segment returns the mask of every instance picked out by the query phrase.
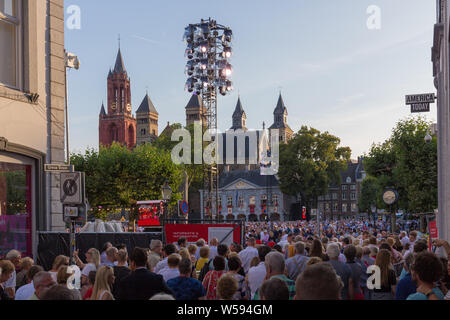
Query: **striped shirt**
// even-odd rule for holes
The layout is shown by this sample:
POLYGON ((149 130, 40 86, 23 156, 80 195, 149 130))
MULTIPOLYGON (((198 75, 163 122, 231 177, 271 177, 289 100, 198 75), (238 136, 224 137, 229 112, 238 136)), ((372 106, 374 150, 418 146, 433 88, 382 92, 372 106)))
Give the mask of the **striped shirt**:
MULTIPOLYGON (((274 278, 278 278, 286 282, 288 288, 289 294, 289 300, 293 300, 296 294, 296 291, 295 282, 286 277, 284 274, 279 274, 281 275, 276 275, 272 276, 269 280, 273 279, 274 278)), ((253 300, 260 300, 259 289, 258 289, 254 296, 253 300)))

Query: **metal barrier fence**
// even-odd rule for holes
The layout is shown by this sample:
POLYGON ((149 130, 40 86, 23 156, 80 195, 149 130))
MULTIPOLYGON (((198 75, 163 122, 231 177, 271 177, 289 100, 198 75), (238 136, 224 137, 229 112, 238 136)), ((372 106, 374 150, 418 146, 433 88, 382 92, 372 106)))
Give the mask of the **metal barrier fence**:
MULTIPOLYGON (((145 233, 78 233, 75 235, 76 247, 79 251, 79 257, 84 261, 86 261, 85 254, 90 248, 97 248, 100 252, 105 242, 110 242, 115 246, 121 244, 125 244, 129 253, 136 247, 148 248, 152 239, 162 240, 162 232, 147 232, 145 233)), ((41 265, 45 270, 50 270, 56 256, 61 255, 70 256, 70 237, 69 233, 53 232, 38 232, 37 264, 41 265)))

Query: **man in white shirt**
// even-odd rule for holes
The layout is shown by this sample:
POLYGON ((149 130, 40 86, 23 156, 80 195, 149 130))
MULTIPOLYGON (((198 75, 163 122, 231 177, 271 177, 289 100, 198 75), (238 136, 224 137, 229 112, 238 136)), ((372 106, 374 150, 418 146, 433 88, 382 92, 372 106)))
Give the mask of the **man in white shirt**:
POLYGON ((33 297, 33 295, 35 291, 34 284, 32 280, 37 273, 45 270, 40 266, 35 265, 31 267, 29 271, 27 273, 28 284, 25 285, 20 287, 17 291, 15 296, 15 300, 29 300, 32 295, 33 297))
POLYGON ((218 255, 217 250, 217 246, 219 243, 218 239, 215 236, 210 242, 210 254, 209 259, 213 259, 218 255))
POLYGON ((200 248, 204 246, 205 246, 206 243, 204 239, 203 238, 199 238, 201 239, 198 239, 196 243, 197 247, 197 252, 196 250, 195 256, 196 260, 200 259, 200 248))
POLYGON ((306 267, 306 264, 310 258, 305 256, 305 244, 302 242, 297 242, 294 244, 295 250, 295 256, 290 258, 286 260, 286 268, 288 272, 288 276, 291 280, 295 281, 296 280, 298 275, 303 272, 306 267))
POLYGON ((106 261, 101 265, 104 266, 114 267, 115 263, 115 262, 117 259, 117 257, 118 249, 114 247, 109 247, 106 251, 106 261))
POLYGON ((165 257, 162 261, 158 262, 154 270, 154 273, 158 273, 164 268, 168 266, 168 256, 176 252, 176 248, 174 244, 168 243, 164 248, 163 252, 165 257))
POLYGON ((174 253, 169 256, 167 260, 168 265, 164 268, 159 271, 158 274, 162 275, 166 283, 169 280, 180 276, 178 266, 181 260, 181 256, 178 254, 174 253))
POLYGON ((266 255, 271 251, 271 247, 263 246, 258 247, 258 256, 261 262, 255 267, 251 267, 248 272, 248 280, 249 286, 251 293, 252 300, 254 296, 259 287, 261 286, 265 279, 266 275, 266 268, 264 263, 266 255))
MULTIPOLYGON (((5 290, 12 299, 14 299, 15 294, 16 282, 16 272, 15 269, 9 279, 5 282, 4 286, 5 290)), ((15 250, 10 250, 7 254, 5 258, 6 260, 10 260, 13 264, 16 269, 20 266, 21 262, 21 254, 19 251, 15 250)))
POLYGON ((250 263, 253 258, 258 256, 258 251, 255 246, 256 242, 255 238, 252 237, 247 240, 247 247, 238 254, 241 260, 244 271, 247 274, 250 268, 250 263))
POLYGON ((405 247, 406 244, 411 242, 407 236, 405 231, 402 231, 400 234, 400 240, 403 247, 405 247))

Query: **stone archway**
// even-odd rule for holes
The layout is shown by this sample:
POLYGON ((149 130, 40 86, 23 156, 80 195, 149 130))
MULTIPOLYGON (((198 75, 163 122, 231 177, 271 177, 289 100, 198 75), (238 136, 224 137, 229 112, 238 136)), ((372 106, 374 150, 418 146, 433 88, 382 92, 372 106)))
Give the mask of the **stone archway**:
POLYGON ((256 214, 250 214, 248 217, 248 221, 255 222, 259 221, 258 220, 258 218, 256 214))
POLYGON ((280 215, 278 213, 274 213, 269 217, 271 217, 271 221, 280 221, 280 215))
POLYGON ((237 218, 239 220, 241 220, 246 221, 247 219, 246 215, 242 214, 239 214, 237 218))
POLYGON ((226 218, 227 221, 230 221, 235 220, 235 216, 232 214, 228 214, 226 218))

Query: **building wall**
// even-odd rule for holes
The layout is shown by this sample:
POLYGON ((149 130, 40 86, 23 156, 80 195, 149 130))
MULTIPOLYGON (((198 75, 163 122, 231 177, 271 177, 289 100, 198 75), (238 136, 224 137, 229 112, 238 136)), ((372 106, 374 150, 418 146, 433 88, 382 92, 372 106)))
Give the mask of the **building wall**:
POLYGON ((136 123, 136 145, 140 145, 144 143, 153 143, 158 136, 158 115, 151 113, 141 113, 136 115, 137 120, 136 123), (145 129, 145 134, 142 134, 142 129, 145 129), (139 120, 145 120, 143 122, 139 120))
POLYGON ((64 126, 64 100, 65 96, 64 57, 64 0, 25 0, 20 2, 22 6, 21 29, 23 41, 20 41, 19 63, 22 69, 22 76, 19 82, 18 88, 10 88, 0 84, 0 137, 8 142, 3 155, 12 158, 16 158, 24 154, 43 155, 43 159, 33 163, 33 195, 34 211, 33 223, 40 221, 37 227, 41 230, 50 230, 57 231, 65 228, 62 216, 62 207, 59 194, 59 175, 53 174, 43 174, 43 163, 65 163, 64 126), (26 93, 36 93, 40 96, 35 103, 29 101, 26 93))

